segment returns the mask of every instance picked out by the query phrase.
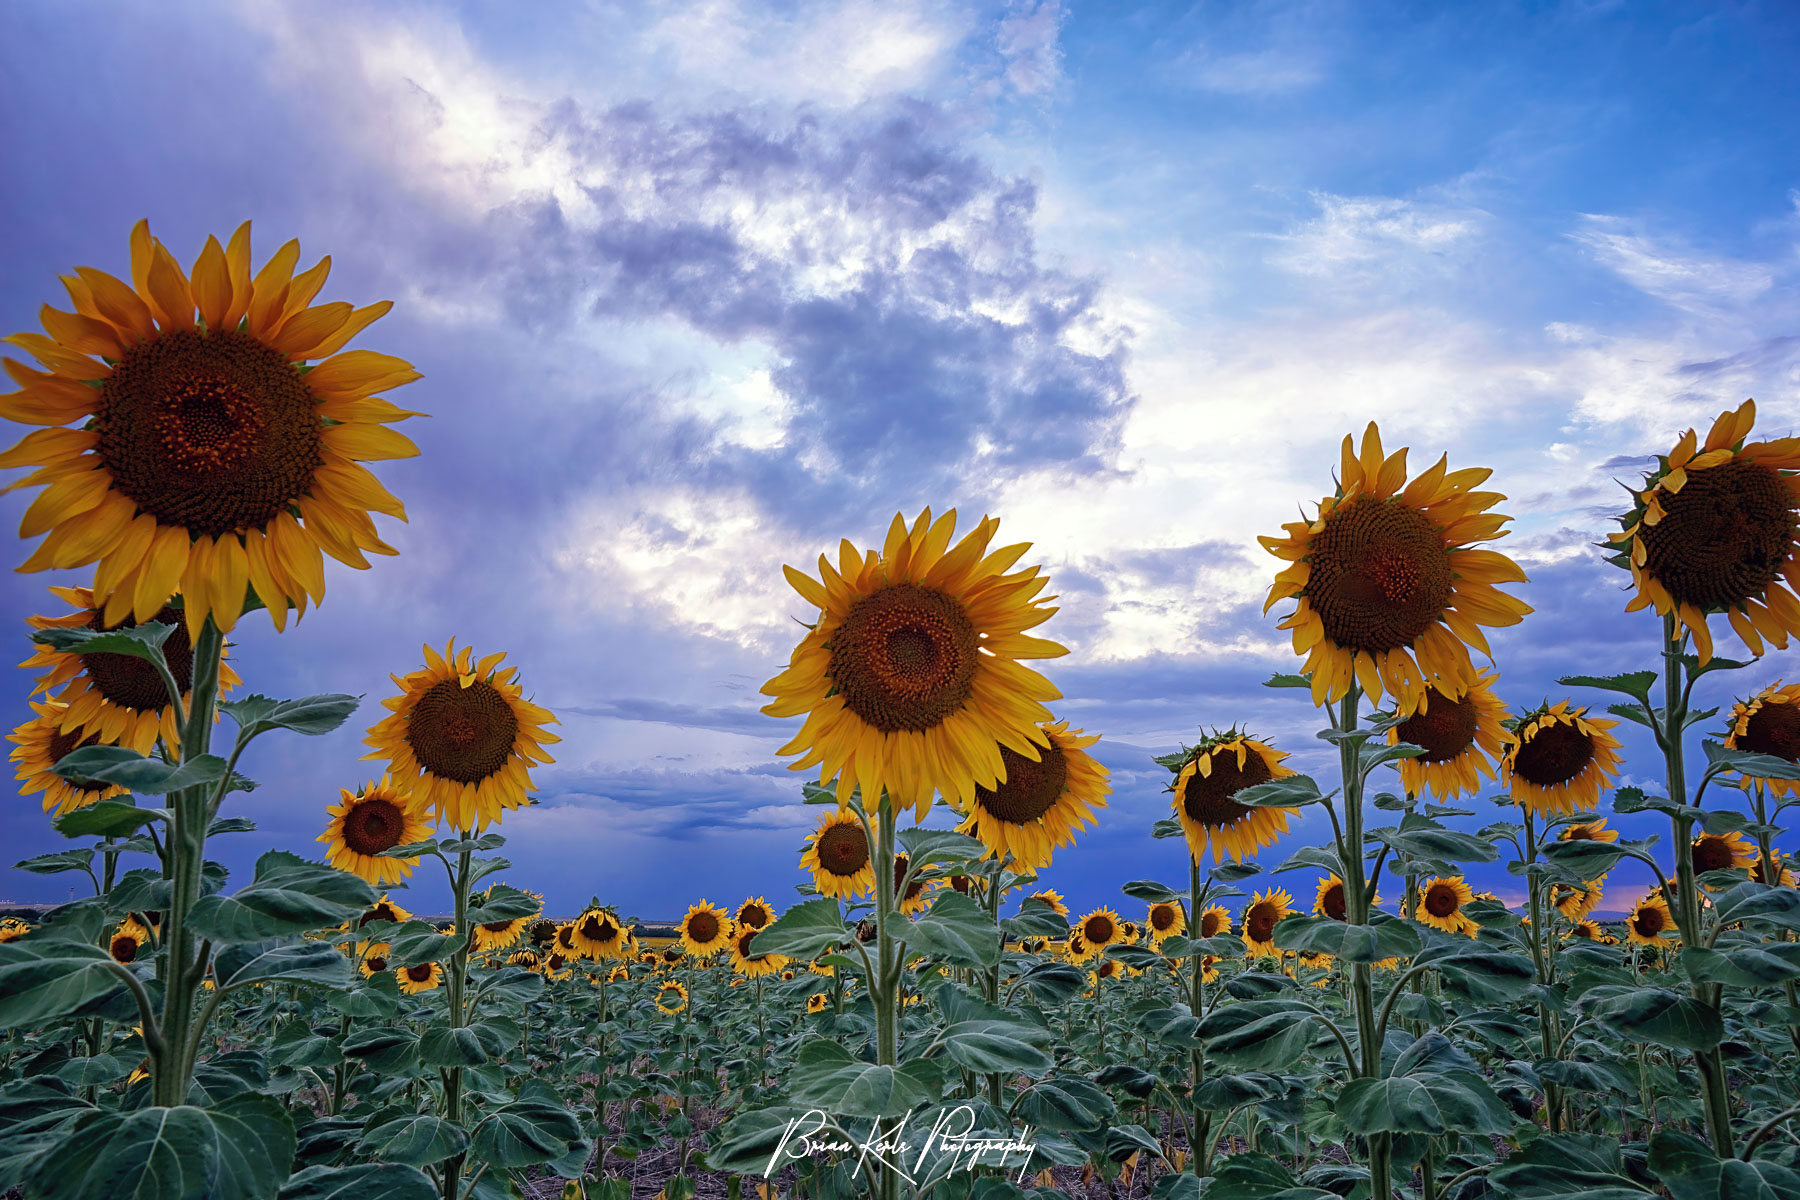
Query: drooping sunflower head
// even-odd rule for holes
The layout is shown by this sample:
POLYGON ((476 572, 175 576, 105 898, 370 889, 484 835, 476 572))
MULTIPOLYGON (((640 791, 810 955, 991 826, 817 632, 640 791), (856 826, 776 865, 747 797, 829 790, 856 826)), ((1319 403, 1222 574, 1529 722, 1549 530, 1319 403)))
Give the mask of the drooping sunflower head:
POLYGON ((139 958, 143 948, 150 940, 150 931, 136 919, 129 917, 115 929, 109 940, 108 948, 112 958, 118 962, 129 965, 139 958))
POLYGON ((683 950, 700 959, 719 952, 731 943, 731 918, 726 918, 724 909, 717 909, 704 900, 688 908, 688 915, 680 920, 680 944, 683 950))
POLYGON ((1172 902, 1160 902, 1149 905, 1144 925, 1149 931, 1153 944, 1159 946, 1169 938, 1182 934, 1186 928, 1185 917, 1180 905, 1172 902))
POLYGON ((1619 771, 1619 741, 1608 732, 1618 721, 1588 716, 1586 707, 1571 709, 1566 700, 1551 706, 1542 706, 1519 719, 1515 740, 1507 749, 1501 761, 1502 782, 1506 784, 1515 803, 1541 816, 1596 810, 1602 792, 1612 787, 1619 771))
POLYGON ((1703 833, 1693 839, 1691 852, 1694 872, 1698 875, 1721 870, 1746 871, 1759 861, 1760 856, 1756 846, 1740 832, 1730 831, 1721 835, 1703 833))
POLYGON ((555 761, 542 747, 561 740, 546 728, 558 718, 524 698, 513 667, 500 668, 505 653, 494 653, 471 665, 471 648, 456 650, 453 638, 442 656, 429 645, 422 647, 427 666, 404 677, 391 677, 402 693, 383 702, 392 713, 372 727, 364 743, 374 749, 365 758, 389 760, 391 774, 420 798, 435 819, 456 830, 480 829, 499 821, 504 811, 524 805, 533 786, 529 773, 531 765, 555 761))
POLYGON ((871 849, 861 821, 854 812, 841 808, 826 813, 808 841, 800 861, 801 868, 811 873, 815 887, 821 895, 842 899, 870 893, 875 885, 871 849))
POLYGON ((386 774, 378 781, 368 783, 355 792, 340 788, 340 804, 328 808, 328 828, 316 839, 328 845, 327 859, 332 866, 350 872, 376 886, 394 885, 409 876, 418 859, 381 857, 383 851, 419 842, 430 836, 425 807, 408 791, 386 774))
POLYGON ((1582 918, 1574 920, 1571 928, 1566 936, 1571 940, 1582 940, 1605 944, 1610 940, 1608 936, 1600 925, 1591 920, 1582 918))
POLYGON ((1355 679, 1372 699, 1387 694, 1409 709, 1426 686, 1459 698, 1475 676, 1468 649, 1490 653, 1480 626, 1514 625, 1532 610, 1494 585, 1525 580, 1525 574, 1504 554, 1472 547, 1502 535, 1507 517, 1487 512, 1503 495, 1474 490, 1491 472, 1475 468, 1449 472, 1445 458, 1408 484, 1405 448, 1385 457, 1377 425, 1369 423, 1358 452, 1351 437, 1344 438, 1337 493, 1321 500, 1316 520, 1284 524, 1284 536, 1258 538, 1268 551, 1289 562, 1271 585, 1264 611, 1282 599, 1295 598, 1298 606, 1279 626, 1293 631, 1294 653, 1305 656, 1315 704, 1341 700, 1355 679))
POLYGON ((1568 823, 1558 832, 1558 841, 1596 841, 1608 843, 1616 842, 1619 836, 1618 831, 1608 828, 1604 818, 1589 821, 1568 823))
POLYGON ((1200 919, 1199 936, 1204 939, 1220 936, 1230 936, 1233 926, 1233 919, 1228 909, 1221 905, 1212 905, 1203 910, 1200 919))
POLYGON ((1215 865, 1227 854, 1240 862, 1283 834, 1297 809, 1250 806, 1239 803, 1232 798, 1246 788, 1293 776, 1297 772, 1281 764, 1287 755, 1260 741, 1232 729, 1204 736, 1196 746, 1186 749, 1178 765, 1173 767, 1176 777, 1171 786, 1173 811, 1181 823, 1192 859, 1198 863, 1209 845, 1215 865))
POLYGON ((558 924, 551 946, 553 951, 567 958, 579 957, 581 952, 575 940, 576 935, 573 921, 558 924))
POLYGON ((824 1012, 829 1006, 829 996, 823 992, 810 995, 807 1002, 806 1010, 808 1014, 816 1014, 824 1012))
POLYGON ((1274 955, 1278 953, 1272 941, 1275 926, 1284 917, 1294 912, 1292 896, 1283 889, 1278 888, 1256 894, 1242 915, 1242 939, 1250 955, 1274 955))
POLYGON ((1505 707, 1493 689, 1497 673, 1484 671, 1473 676, 1462 696, 1454 697, 1428 685, 1420 690, 1412 703, 1401 710, 1412 714, 1388 731, 1388 744, 1410 743, 1424 748, 1423 755, 1398 760, 1403 789, 1414 795, 1428 790, 1442 800, 1479 792, 1482 778, 1495 779, 1492 762, 1500 757, 1504 746, 1514 739, 1504 725, 1505 707))
POLYGON ((1676 930, 1676 926, 1666 901, 1660 891, 1655 891, 1638 901, 1626 918, 1627 939, 1633 944, 1654 945, 1676 930))
POLYGON ((1580 887, 1565 883, 1552 883, 1549 894, 1552 904, 1566 919, 1578 922, 1592 913, 1602 898, 1604 881, 1604 877, 1596 880, 1587 881, 1580 887))
POLYGON ((540 967, 542 973, 548 980, 557 981, 569 979, 573 973, 573 964, 578 960, 578 956, 572 953, 565 953, 561 948, 555 948, 543 956, 540 967))
POLYGON ((533 950, 524 949, 515 952, 507 957, 507 962, 512 965, 534 970, 541 966, 542 956, 533 950))
POLYGON ((743 901, 733 918, 733 923, 736 928, 760 929, 766 927, 775 919, 776 914, 763 898, 757 897, 743 901))
POLYGON ((96 566, 94 592, 111 623, 128 614, 146 622, 178 590, 186 595, 185 622, 196 633, 209 615, 221 631, 231 630, 253 594, 267 607, 277 628, 324 594, 323 552, 353 567, 367 568, 364 552, 397 553, 377 536, 371 511, 405 520, 404 509, 359 462, 414 456, 418 447, 387 426, 412 415, 375 395, 420 378, 406 361, 368 351, 338 352, 392 305, 311 304, 326 280, 329 258, 297 276, 298 242, 289 242, 253 275, 248 221, 222 246, 210 236, 190 275, 140 221, 130 236, 130 283, 86 267, 63 279, 75 311, 40 310, 46 335, 26 333, 6 339, 36 357, 45 371, 6 359, 5 370, 22 389, 0 398, 0 417, 40 427, 0 459, 3 466, 40 468, 26 483, 45 488, 26 512, 20 536, 48 535, 20 570, 96 566))
POLYGON ((1750 867, 1751 880, 1758 883, 1773 883, 1777 886, 1788 887, 1800 886, 1800 876, 1789 866, 1787 857, 1777 851, 1772 855, 1773 871, 1765 872, 1762 859, 1759 854, 1750 867))
POLYGON ((1434 877, 1421 884, 1414 916, 1422 923, 1448 933, 1461 933, 1474 938, 1480 927, 1463 909, 1476 897, 1462 877, 1434 877))
POLYGON ((53 701, 45 703, 30 702, 37 715, 14 730, 7 739, 16 744, 9 758, 16 764, 15 775, 21 782, 20 795, 28 796, 40 791, 44 793, 42 810, 58 816, 116 796, 129 794, 129 789, 121 786, 65 778, 55 773, 54 766, 70 752, 84 746, 100 744, 100 738, 79 725, 67 731, 61 727, 67 707, 53 701))
POLYGON ((1087 947, 1094 952, 1102 951, 1108 946, 1122 943, 1122 923, 1117 913, 1105 906, 1092 911, 1081 918, 1076 927, 1087 947))
MULTIPOLYGON (((84 728, 103 743, 125 745, 144 754, 151 753, 159 736, 171 750, 179 748, 179 711, 170 698, 168 686, 153 663, 130 655, 100 652, 80 654, 35 642, 32 655, 19 666, 38 672, 32 692, 54 693, 61 706, 61 729, 84 728)), ((173 626, 162 647, 165 664, 186 702, 191 696, 193 649, 184 617, 184 598, 177 593, 142 623, 127 615, 112 620, 103 613, 89 588, 54 586, 48 590, 73 610, 59 615, 28 617, 28 624, 37 629, 84 629, 97 632, 127 629, 150 622, 173 626)), ((241 680, 228 662, 221 661, 219 675, 221 696, 236 688, 241 680)))
POLYGON ((657 991, 654 1000, 656 1006, 661 1012, 671 1015, 685 1011, 689 1002, 689 992, 682 983, 672 980, 662 982, 657 991))
MULTIPOLYGON (((1727 748, 1768 755, 1790 762, 1800 762, 1800 684, 1783 686, 1779 680, 1748 700, 1735 703, 1729 721, 1729 731, 1724 743, 1727 748)), ((1793 780, 1740 776, 1740 784, 1745 787, 1762 786, 1772 794, 1783 797, 1796 794, 1800 784, 1793 780)))
POLYGON ((836 974, 836 966, 820 961, 824 956, 822 955, 811 960, 807 964, 807 970, 811 973, 826 978, 834 978, 836 974))
POLYGON ((552 919, 541 916, 528 926, 527 937, 533 945, 542 948, 550 945, 556 940, 559 924, 552 919))
POLYGON ((586 910, 568 926, 568 947, 591 960, 616 959, 624 956, 626 945, 626 931, 616 915, 604 908, 593 907, 586 910))
POLYGON ((1004 768, 1003 747, 1034 761, 1049 739, 1039 725, 1053 718, 1043 704, 1061 693, 1018 660, 1066 654, 1065 647, 1025 633, 1055 613, 1038 597, 1047 582, 1035 568, 1007 573, 1030 546, 1025 543, 988 551, 999 522, 986 518, 954 547, 955 511, 934 520, 928 508, 911 527, 896 514, 881 552, 860 552, 846 539, 835 566, 821 554, 818 580, 788 566, 785 576, 806 601, 821 610, 784 670, 761 689, 774 700, 761 711, 775 717, 807 716, 801 731, 779 753, 804 755, 792 769, 819 768, 821 783, 836 778, 841 802, 858 792, 872 811, 884 790, 922 819, 938 792, 966 813, 975 804, 977 787, 997 788, 1004 768))
MULTIPOLYGON (((629 965, 620 964, 613 967, 606 977, 607 982, 622 982, 631 979, 629 965)), ((597 982, 598 976, 590 976, 590 982, 597 982)))
POLYGON ((438 963, 430 962, 407 967, 399 968, 397 974, 400 990, 406 994, 417 994, 437 988, 442 981, 442 969, 438 963))
POLYGON ((1049 743, 1036 749, 1035 759, 1005 746, 1001 750, 1004 779, 993 788, 977 785, 974 801, 958 831, 977 837, 988 847, 990 857, 1000 858, 1010 853, 1016 864, 1036 871, 1050 866, 1053 850, 1073 843, 1075 832, 1095 821, 1093 808, 1105 806, 1110 789, 1107 769, 1085 751, 1099 740, 1099 735, 1086 736, 1063 721, 1040 726, 1049 743))
POLYGON ((1764 639, 1785 650, 1789 633, 1800 633, 1800 602, 1792 589, 1800 586, 1800 567, 1795 558, 1800 526, 1800 437, 1745 444, 1755 420, 1755 401, 1748 400, 1737 409, 1719 414, 1702 445, 1695 429, 1689 429, 1649 475, 1610 540, 1621 549, 1612 561, 1630 570, 1637 591, 1626 611, 1651 607, 1660 615, 1674 615, 1678 629, 1692 634, 1700 665, 1709 663, 1714 650, 1707 615, 1722 612, 1752 655, 1762 656, 1764 639))
POLYGON ((357 918, 356 925, 359 930, 381 922, 399 924, 411 919, 411 914, 398 904, 392 901, 384 894, 377 902, 357 918))
POLYGON ((1044 904, 1057 915, 1066 918, 1071 914, 1063 897, 1056 890, 1046 888, 1038 891, 1026 898, 1026 902, 1036 902, 1044 904))
POLYGON ((753 951, 751 947, 752 940, 760 931, 759 927, 739 926, 732 935, 732 968, 736 974, 748 978, 778 974, 789 965, 791 959, 777 954, 764 954, 753 951))

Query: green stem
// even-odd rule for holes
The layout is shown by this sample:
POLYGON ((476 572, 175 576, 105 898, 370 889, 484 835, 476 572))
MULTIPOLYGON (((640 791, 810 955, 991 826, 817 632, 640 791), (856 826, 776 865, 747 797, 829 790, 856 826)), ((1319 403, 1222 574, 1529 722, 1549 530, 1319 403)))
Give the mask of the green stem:
MULTIPOLYGON (((465 846, 459 853, 453 879, 455 898, 455 931, 462 944, 451 956, 446 992, 449 1025, 453 1030, 466 1026, 465 997, 464 991, 470 940, 467 920, 470 885, 471 850, 465 846)), ((453 1066, 444 1072, 445 1118, 455 1124, 460 1124, 462 1116, 462 1068, 453 1066)), ((459 1200, 461 1174, 466 1156, 458 1154, 446 1161, 443 1168, 443 1200, 459 1200)), ((470 835, 465 831, 463 841, 470 835)))
MULTIPOLYGON (((1359 746, 1351 738, 1338 742, 1344 802, 1343 835, 1340 856, 1344 870, 1348 924, 1368 925, 1371 905, 1364 873, 1362 787, 1359 746)), ((1381 1050, 1370 963, 1352 963, 1351 986, 1358 1033, 1359 1063, 1349 1064, 1358 1078, 1380 1078, 1381 1050)), ((1391 1139, 1379 1133, 1368 1140, 1372 1200, 1391 1200, 1391 1139)), ((1360 688, 1353 678, 1339 708, 1337 728, 1346 733, 1357 729, 1360 688)))
MULTIPOLYGON (((875 864, 877 885, 874 889, 876 901, 877 953, 876 971, 870 981, 870 997, 877 1019, 877 1064, 891 1067, 898 1067, 898 1029, 897 992, 900 968, 893 928, 895 896, 893 886, 896 833, 893 802, 884 789, 880 799, 875 833, 877 850, 875 864)), ((878 1200, 898 1200, 899 1176, 893 1169, 882 1168, 877 1178, 878 1200)))

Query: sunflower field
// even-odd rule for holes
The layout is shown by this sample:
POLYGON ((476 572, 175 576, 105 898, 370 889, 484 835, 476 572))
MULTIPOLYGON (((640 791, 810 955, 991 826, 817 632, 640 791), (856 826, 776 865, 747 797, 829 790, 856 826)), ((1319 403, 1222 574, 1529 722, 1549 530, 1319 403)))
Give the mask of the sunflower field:
POLYGON ((355 696, 265 697, 226 637, 251 619, 305 642, 304 613, 325 600, 325 556, 358 570, 393 551, 372 519, 406 512, 365 464, 417 454, 389 393, 421 377, 408 361, 349 345, 390 306, 316 303, 330 260, 301 271, 297 242, 256 263, 247 224, 185 265, 140 223, 130 234, 128 279, 79 267, 38 331, 13 335, 0 416, 34 428, 0 458, 31 489, 20 571, 92 570, 30 630, 33 719, 13 732, 15 774, 69 846, 17 866, 76 879, 91 894, 0 929, 0 1194, 61 1199, 634 1197, 1248 1200, 1800 1197, 1800 887, 1782 849, 1782 813, 1800 803, 1800 683, 1732 699, 1731 675, 1800 635, 1800 438, 1758 439, 1750 401, 1659 454, 1601 553, 1630 580, 1625 611, 1661 625, 1661 657, 1628 674, 1563 677, 1564 698, 1509 710, 1484 632, 1528 617, 1526 574, 1491 544, 1506 531, 1487 469, 1438 461, 1416 472, 1371 423, 1319 476, 1330 493, 1262 545, 1279 564, 1266 593, 1297 660, 1267 683, 1313 711, 1336 773, 1299 774, 1273 741, 1219 713, 1164 768, 1169 814, 1154 825, 1187 876, 1124 882, 1113 904, 1077 914, 1036 876, 1106 815, 1110 779, 1035 661, 1057 658, 1049 578, 986 517, 959 534, 956 512, 896 515, 880 543, 781 568, 805 608, 804 635, 762 689, 770 718, 801 718, 782 751, 818 821, 793 864, 796 902, 695 896, 677 925, 655 929, 600 898, 558 920, 502 856, 506 815, 526 804, 559 736, 501 647, 424 646, 366 731, 370 777, 325 810, 314 857, 272 848, 239 880, 207 854, 217 839, 254 836, 238 762, 254 740, 325 735, 357 716, 355 696), (455 902, 447 922, 415 918, 394 895, 416 873, 441 871, 455 902), (1663 758, 1622 787, 1621 720, 1646 728, 1663 758), (1464 873, 1484 863, 1515 876, 1522 905, 1475 890, 1464 873), (1601 901, 1621 863, 1655 876, 1648 892, 1601 901), (1289 824, 1312 807, 1329 820, 1329 842, 1297 845, 1289 824), (1622 840, 1612 814, 1667 821, 1667 836, 1622 840))

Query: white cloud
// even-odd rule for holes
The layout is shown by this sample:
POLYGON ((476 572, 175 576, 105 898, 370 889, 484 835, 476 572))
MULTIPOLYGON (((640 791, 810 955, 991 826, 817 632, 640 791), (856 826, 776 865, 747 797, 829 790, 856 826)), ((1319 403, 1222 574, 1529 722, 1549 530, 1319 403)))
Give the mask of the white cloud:
POLYGON ((1176 67, 1177 73, 1193 85, 1204 90, 1234 95, 1267 95, 1297 92, 1314 86, 1326 78, 1323 64, 1312 56, 1294 51, 1274 48, 1230 53, 1214 53, 1199 47, 1182 58, 1176 67))
POLYGON ((1060 29, 1067 15, 1057 0, 1014 0, 1007 16, 1000 22, 997 41, 999 51, 1006 63, 1006 79, 1020 94, 1033 95, 1053 90, 1061 79, 1062 52, 1059 45, 1060 29))
POLYGON ((1594 259, 1643 292, 1687 312, 1704 315, 1741 308, 1765 295, 1775 283, 1776 273, 1769 265, 1721 256, 1702 256, 1635 230, 1632 223, 1612 215, 1582 214, 1583 227, 1568 235, 1587 249, 1594 259))
POLYGON ((1395 273, 1440 272, 1455 264, 1457 257, 1479 239, 1488 217, 1479 209, 1442 207, 1422 201, 1380 196, 1343 196, 1317 192, 1311 194, 1320 211, 1318 216, 1274 237, 1279 247, 1272 259, 1278 266, 1303 275, 1339 282, 1360 282, 1379 276, 1389 280, 1395 273))

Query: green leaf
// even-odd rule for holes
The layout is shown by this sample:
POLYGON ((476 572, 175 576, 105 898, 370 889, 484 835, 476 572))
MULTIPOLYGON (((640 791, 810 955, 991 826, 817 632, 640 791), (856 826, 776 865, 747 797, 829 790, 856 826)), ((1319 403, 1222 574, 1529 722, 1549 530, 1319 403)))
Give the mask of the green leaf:
POLYGON ((1717 772, 1735 772, 1753 778, 1785 780, 1800 780, 1800 763, 1769 755, 1725 748, 1720 742, 1705 740, 1702 745, 1708 760, 1708 775, 1717 772))
POLYGON ((467 1027, 451 1027, 443 1025, 431 1025, 419 1038, 419 1059, 427 1066, 456 1068, 478 1066, 490 1060, 489 1056, 475 1031, 467 1027))
POLYGON ((203 754, 181 764, 173 764, 144 756, 124 746, 92 745, 74 749, 55 764, 53 771, 65 779, 99 782, 125 787, 138 794, 165 794, 196 786, 214 784, 226 776, 226 761, 217 755, 203 754))
POLYGON ((1667 1130, 1655 1132, 1650 1139, 1647 1166, 1668 1187, 1672 1200, 1787 1200, 1800 1195, 1800 1172, 1767 1159, 1722 1159, 1705 1143, 1690 1134, 1667 1130))
POLYGON ((163 661, 163 645, 174 631, 175 625, 158 622, 148 622, 128 628, 103 631, 79 627, 41 629, 32 634, 32 641, 74 655, 117 654, 155 663, 163 661))
POLYGON ((429 923, 417 920, 410 920, 401 924, 383 938, 389 943, 388 958, 395 968, 414 966, 431 962, 446 962, 469 940, 465 933, 441 934, 429 923))
POLYGON ((1681 953, 1681 964, 1690 979, 1700 983, 1716 983, 1745 988, 1771 987, 1800 978, 1800 943, 1771 942, 1745 945, 1722 951, 1718 949, 1686 948, 1681 953))
POLYGON ((432 1180, 416 1167, 392 1163, 370 1163, 345 1167, 313 1166, 294 1174, 280 1192, 279 1200, 437 1200, 438 1192, 432 1180))
POLYGON ((1492 862, 1498 858, 1498 852, 1491 842, 1476 836, 1452 830, 1421 814, 1408 813, 1399 826, 1370 830, 1370 836, 1413 858, 1458 862, 1492 862))
POLYGON ((839 1043, 828 1039, 812 1039, 801 1044, 788 1075, 788 1091, 794 1101, 835 1114, 856 1117, 894 1118, 919 1105, 937 1100, 942 1088, 942 1070, 938 1063, 928 1059, 913 1060, 896 1067, 880 1065, 857 1059, 839 1043))
POLYGON ((534 1091, 493 1112, 475 1128, 471 1144, 471 1156, 502 1170, 511 1170, 561 1158, 582 1136, 579 1121, 558 1102, 534 1091))
POLYGON ((785 1104, 778 1106, 741 1112, 721 1124, 714 1132, 712 1145, 705 1153, 705 1166, 714 1171, 763 1177, 777 1153, 783 1156, 774 1164, 776 1173, 791 1162, 799 1150, 798 1144, 809 1135, 820 1136, 821 1119, 801 1105, 785 1104))
POLYGON ((851 936, 846 929, 838 901, 834 898, 822 897, 793 906, 753 938, 751 948, 757 954, 778 954, 797 959, 810 960, 848 940, 851 936))
POLYGON ((1505 1103, 1477 1072, 1476 1064, 1441 1033, 1433 1030, 1410 1046, 1395 1064, 1393 1073, 1385 1078, 1360 1078, 1346 1084, 1334 1109, 1349 1132, 1365 1136, 1384 1132, 1435 1135, 1451 1132, 1483 1136, 1509 1133, 1517 1120, 1505 1103))
POLYGON ((1791 888, 1781 887, 1749 881, 1736 884, 1715 898, 1715 910, 1719 924, 1728 925, 1743 922, 1766 922, 1780 928, 1800 930, 1800 893, 1791 888))
POLYGON ((1249 878, 1261 872, 1261 866, 1251 861, 1218 863, 1208 871, 1210 878, 1217 881, 1229 883, 1249 878))
POLYGON ((542 908, 542 902, 530 894, 503 884, 495 884, 473 899, 468 911, 468 924, 474 925, 506 922, 536 916, 542 908))
POLYGON ((1308 1006, 1295 1000, 1281 998, 1245 1001, 1217 1008, 1200 1022, 1197 1034, 1205 1040, 1207 1052, 1226 1064, 1253 1070, 1278 1071, 1297 1062, 1323 1033, 1318 1014, 1308 1006))
POLYGON ((55 828, 68 837, 92 837, 112 838, 121 837, 154 820, 167 818, 167 810, 139 807, 126 800, 112 799, 102 801, 67 813, 55 819, 55 828))
POLYGON ((1410 922, 1387 916, 1370 925, 1354 925, 1328 918, 1292 914, 1275 924, 1273 938, 1278 949, 1307 953, 1327 953, 1350 962, 1371 963, 1394 957, 1409 957, 1418 952, 1422 945, 1417 926, 1410 922))
POLYGON ((1640 671, 1605 677, 1578 675, 1563 677, 1558 680, 1559 686, 1592 688, 1612 691, 1629 695, 1646 705, 1650 704, 1650 692, 1659 677, 1654 671, 1640 671))
POLYGON ((246 741, 270 730, 280 728, 310 736, 324 735, 340 727, 358 707, 359 697, 340 694, 321 694, 295 700, 275 701, 263 696, 253 694, 236 700, 221 702, 217 707, 240 725, 240 737, 246 741))
POLYGON ((432 1114, 412 1114, 377 1125, 366 1132, 357 1148, 359 1153, 377 1160, 420 1167, 437 1163, 467 1150, 470 1142, 468 1133, 456 1124, 432 1114))
POLYGON ((1158 882, 1151 880, 1134 880, 1123 885, 1121 890, 1125 895, 1151 903, 1171 903, 1185 898, 1185 893, 1179 893, 1158 882))
POLYGON ((1516 954, 1505 953, 1462 937, 1454 937, 1428 946, 1413 958, 1413 966, 1427 964, 1439 973, 1448 993, 1482 1003, 1496 1003, 1518 999, 1536 980, 1535 970, 1530 961, 1516 954))
POLYGON ((214 975, 228 990, 254 982, 277 980, 334 987, 347 987, 355 976, 348 958, 329 942, 274 940, 268 942, 231 944, 221 948, 214 960, 214 975))
POLYGON ((393 1074, 415 1065, 419 1057, 419 1037, 408 1030, 390 1027, 354 1029, 342 1042, 342 1051, 348 1057, 360 1059, 373 1071, 379 1074, 393 1074))
POLYGON ((1307 867, 1322 869, 1342 877, 1344 873, 1341 863, 1335 851, 1326 847, 1303 847, 1293 854, 1279 866, 1274 868, 1274 873, 1281 873, 1291 870, 1307 867))
POLYGON ((1215 1165, 1211 1182, 1203 1194, 1206 1200, 1338 1200, 1337 1194, 1299 1184, 1285 1165, 1266 1154, 1251 1152, 1222 1157, 1215 1165))
POLYGON ((1040 1004, 1055 1005, 1063 1003, 1087 987, 1085 972, 1066 962, 1051 960, 1034 964, 1018 979, 1018 984, 1028 990, 1040 1004))
POLYGON ((1649 1041, 1670 1048, 1703 1051, 1714 1049, 1725 1036, 1721 1014, 1712 1005, 1666 988, 1617 985, 1594 987, 1581 997, 1580 1004, 1583 1010, 1607 1024, 1629 1039, 1649 1041))
POLYGON ((0 944, 0 1029, 31 1027, 89 1010, 123 991, 126 986, 108 953, 93 944, 34 936, 0 944))
POLYGON ((1116 1105, 1095 1082, 1079 1076, 1060 1076, 1036 1083, 1020 1095, 1013 1107, 1018 1119, 1035 1127, 1053 1131, 1086 1132, 1098 1129, 1116 1114, 1116 1105))
POLYGON ((976 1019, 955 1022, 947 1026, 941 1035, 946 1054, 960 1066, 979 1073, 1021 1073, 1036 1074, 1048 1070, 1052 1064, 1050 1050, 1054 1041, 1049 1031, 1020 1020, 976 1019))
POLYGON ((1289 673, 1274 673, 1262 686, 1273 688, 1311 688, 1311 680, 1309 675, 1289 673))
POLYGON ((899 830, 897 837, 911 864, 917 866, 935 863, 962 863, 978 861, 987 855, 987 847, 977 839, 949 830, 923 828, 917 826, 899 830))
POLYGON ((1069 928, 1067 920, 1042 901, 1022 904, 1017 915, 1002 920, 999 925, 1010 941, 1031 937, 1050 937, 1061 938, 1067 935, 1069 928))
POLYGON ((1654 1193, 1627 1177, 1618 1140, 1597 1135, 1541 1134, 1490 1171, 1487 1183, 1504 1197, 1525 1200, 1639 1200, 1654 1193))
POLYGON ((1164 818, 1156 821, 1152 827, 1152 836, 1158 840, 1185 836, 1185 832, 1179 821, 1171 818, 1164 818))
POLYGON ((36 874, 47 875, 89 869, 95 852, 88 848, 49 853, 15 863, 14 868, 36 874))
POLYGON ((933 903, 928 913, 915 920, 905 937, 909 945, 955 966, 974 967, 991 967, 998 964, 1002 950, 1000 930, 987 911, 969 897, 953 891, 944 891, 933 903))
POLYGON ((1251 807, 1274 807, 1297 808, 1322 802, 1325 798, 1314 781, 1307 775, 1296 775, 1241 789, 1231 795, 1232 802, 1251 807))
POLYGON ((252 942, 339 925, 373 905, 377 897, 372 888, 357 876, 280 851, 269 851, 258 860, 253 883, 230 896, 206 896, 196 903, 191 914, 191 929, 215 942, 252 942))
POLYGON ((1652 838, 1634 842, 1623 841, 1612 843, 1581 839, 1577 840, 1545 842, 1540 848, 1544 859, 1568 870, 1583 880, 1597 879, 1611 871, 1626 854, 1633 851, 1648 854, 1656 839, 1652 838))
POLYGON ((151 1107, 129 1112, 94 1113, 76 1123, 58 1150, 39 1161, 27 1190, 48 1200, 261 1200, 274 1195, 289 1173, 295 1146, 293 1126, 284 1106, 272 1097, 246 1092, 213 1107, 151 1107))

